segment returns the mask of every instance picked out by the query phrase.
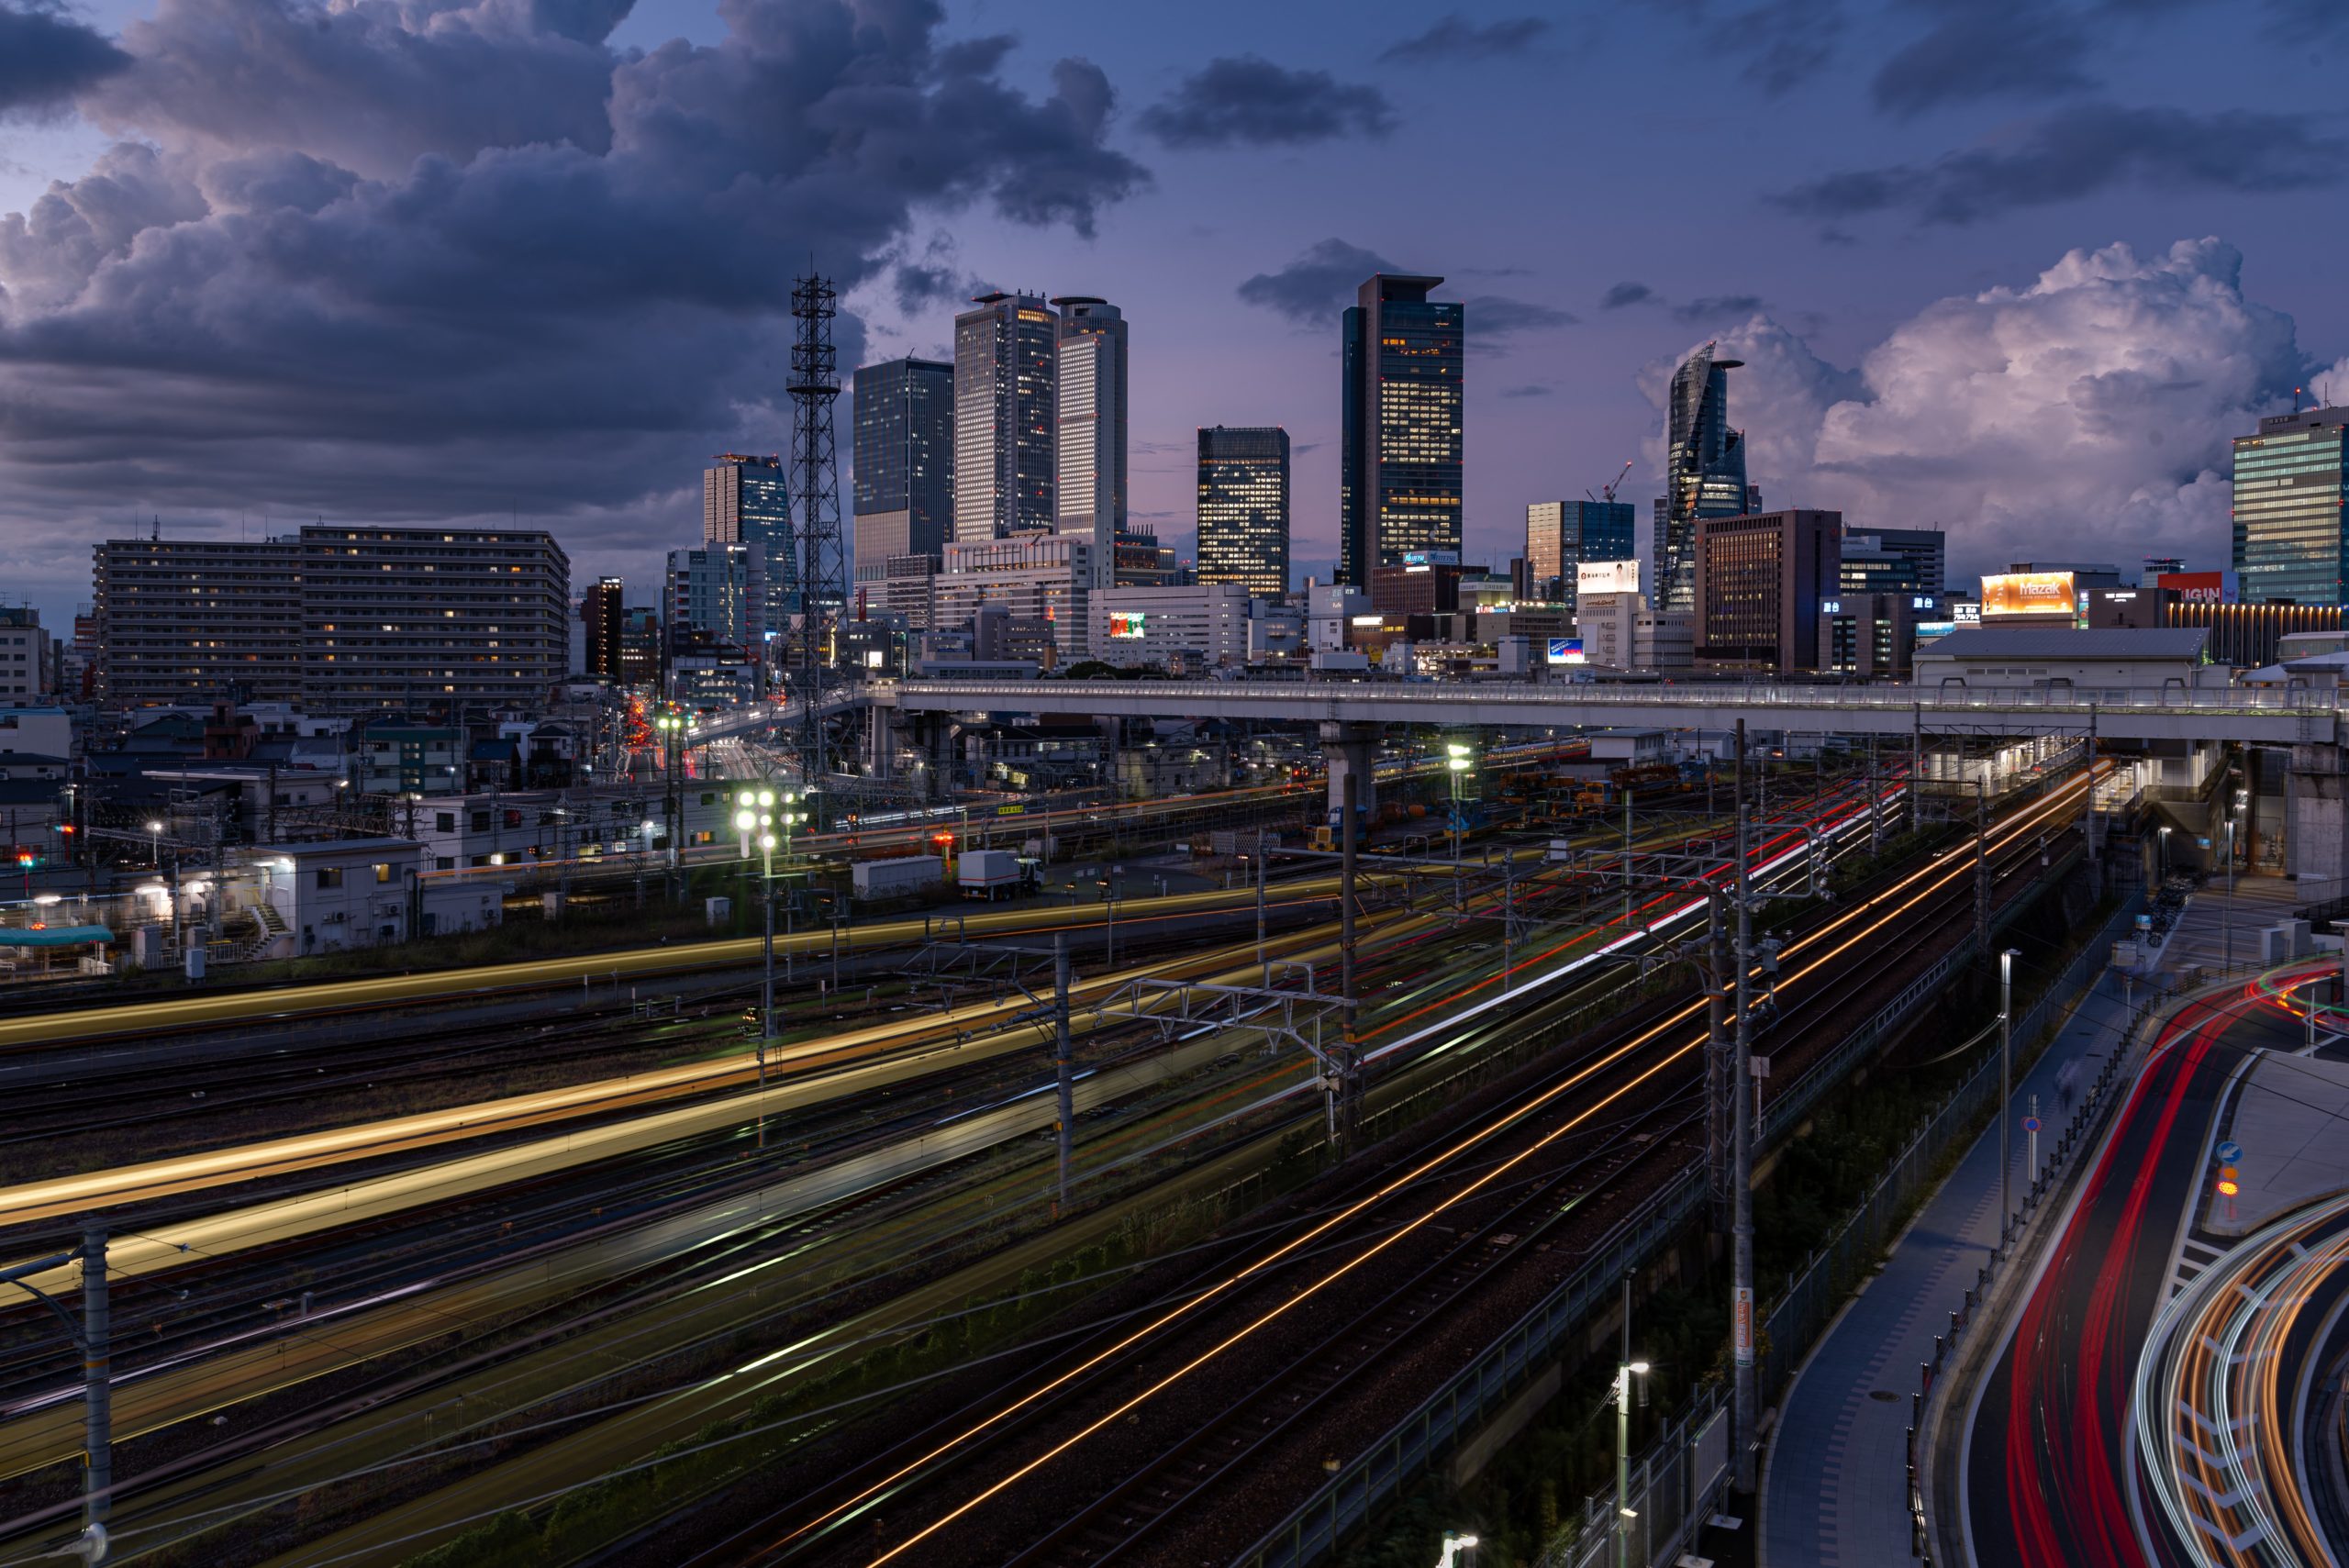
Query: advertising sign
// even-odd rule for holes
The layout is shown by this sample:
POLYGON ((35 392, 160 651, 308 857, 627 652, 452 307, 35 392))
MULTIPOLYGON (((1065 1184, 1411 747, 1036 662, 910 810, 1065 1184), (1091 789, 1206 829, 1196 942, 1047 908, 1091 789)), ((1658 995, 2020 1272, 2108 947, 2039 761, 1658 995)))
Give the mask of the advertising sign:
POLYGON ((1118 612, 1114 611, 1110 613, 1108 635, 1113 639, 1138 639, 1146 637, 1147 612, 1118 612))
POLYGON ((1952 620, 1954 624, 1962 625, 1978 624, 1981 620, 1982 607, 1978 603, 1959 602, 1952 606, 1952 620))
POLYGON ((2078 614, 2074 575, 2067 571, 1991 575, 1981 578, 1981 611, 1984 617, 2040 617, 2070 619, 2078 614))
POLYGON ((2223 588, 2222 573, 2219 572, 2199 572, 2195 573, 2163 573, 2156 577, 2156 584, 2159 589, 2176 592, 2186 603, 2221 603, 2223 588))
POLYGON ((1575 571, 1577 595, 1584 596, 1621 593, 1638 593, 1640 589, 1640 562, 1636 559, 1620 561, 1584 562, 1577 563, 1575 571))
POLYGON ((1548 638, 1547 662, 1552 664, 1579 664, 1586 662, 1582 638, 1548 638))
POLYGON ((1753 1291, 1746 1287, 1734 1287, 1733 1292, 1733 1340, 1735 1364, 1742 1367, 1753 1365, 1755 1345, 1753 1291))

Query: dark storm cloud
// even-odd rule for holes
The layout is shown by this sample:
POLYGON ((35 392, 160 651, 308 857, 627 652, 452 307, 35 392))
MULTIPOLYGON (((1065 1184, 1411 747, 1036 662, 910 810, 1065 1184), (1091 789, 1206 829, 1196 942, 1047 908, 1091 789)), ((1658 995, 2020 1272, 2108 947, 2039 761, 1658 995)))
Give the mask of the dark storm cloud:
POLYGON ((2078 91, 2095 84, 2085 70, 2089 34, 2084 20, 2043 0, 1930 0, 1927 8, 1939 17, 1928 32, 1883 63, 1873 81, 1872 96, 1879 109, 1905 117, 1947 105, 2003 96, 2034 96, 2078 91))
POLYGON ((1742 6, 1719 0, 1662 0, 1662 9, 1677 14, 1698 32, 1699 46, 1708 53, 1739 62, 1741 76, 1771 95, 1783 95, 1815 75, 1833 59, 1846 24, 1840 0, 1762 0, 1757 4, 1742 6))
POLYGON ((1464 324, 1472 342, 1506 340, 1524 331, 1577 324, 1580 318, 1568 312, 1542 303, 1498 295, 1476 295, 1464 301, 1464 324))
POLYGON ((72 95, 130 65, 131 58, 101 34, 77 21, 51 0, 20 0, 17 5, 0 3, 0 119, 38 116, 61 109, 72 95))
POLYGON ((1841 172, 1772 195, 1774 204, 1800 216, 1833 219, 1891 210, 1909 210, 1928 223, 1965 224, 2021 207, 2080 198, 2131 183, 2159 189, 2201 188, 2256 193, 2328 186, 2340 183, 2349 145, 2318 130, 2311 116, 2242 111, 2199 115, 2180 110, 2088 104, 2046 117, 2012 139, 1949 155, 1928 166, 1897 165, 1841 172))
POLYGON ((1316 243, 1297 259, 1275 272, 1254 274, 1238 285, 1237 294, 1245 302, 1275 311, 1303 325, 1330 323, 1343 306, 1352 302, 1357 286, 1373 274, 1404 270, 1375 253, 1332 237, 1316 243))
POLYGON ((1607 290, 1600 301, 1600 309, 1612 310, 1657 301, 1657 296, 1650 286, 1638 282, 1628 281, 1616 284, 1607 290))
MULTIPOLYGON (((1046 96, 1024 95, 996 76, 1000 50, 941 47, 941 9, 925 0, 729 0, 725 40, 620 54, 596 41, 626 7, 618 0, 429 0, 330 12, 298 0, 163 0, 154 18, 125 33, 133 65, 83 95, 84 108, 132 136, 0 226, 0 488, 51 511, 142 501, 168 513, 246 506, 381 518, 567 514, 640 548, 648 519, 710 450, 774 449, 783 439, 791 278, 810 255, 847 290, 874 278, 933 292, 948 263, 901 250, 916 215, 985 202, 1014 220, 1090 230, 1097 211, 1145 184, 1148 172, 1103 141, 1113 96, 1097 67, 1063 60, 1046 96), (372 153, 331 109, 340 96, 385 150, 372 153)), ((842 317, 841 362, 855 363, 863 333, 842 317)))
POLYGON ((1547 384, 1527 384, 1503 389, 1500 395, 1503 398, 1514 400, 1544 397, 1553 395, 1554 388, 1547 384))
POLYGON ((1765 307, 1766 302, 1759 295, 1749 294, 1732 294, 1695 298, 1671 307, 1671 314, 1677 320, 1689 323, 1718 317, 1748 316, 1765 307))
POLYGON ((1545 18, 1531 16, 1505 18, 1483 25, 1475 24, 1455 12, 1445 15, 1423 33, 1394 44, 1381 53, 1379 60, 1395 64, 1444 60, 1475 61, 1512 54, 1533 45, 1548 33, 1552 24, 1545 18))
POLYGON ((1397 123, 1386 95, 1375 87, 1340 83, 1326 72, 1290 70, 1253 55, 1217 59, 1182 82, 1173 94, 1141 115, 1141 128, 1167 146, 1180 148, 1302 145, 1355 136, 1384 137, 1397 123))

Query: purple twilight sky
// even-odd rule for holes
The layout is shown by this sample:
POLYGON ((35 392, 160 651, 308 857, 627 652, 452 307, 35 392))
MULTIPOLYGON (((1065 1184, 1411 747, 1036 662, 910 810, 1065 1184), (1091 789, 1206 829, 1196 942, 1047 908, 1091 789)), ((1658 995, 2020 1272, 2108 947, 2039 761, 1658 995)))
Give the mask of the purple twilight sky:
POLYGON ((2349 139, 2333 100, 2349 46, 2349 6, 2310 0, 1659 0, 1640 6, 1137 5, 863 0, 0 0, 0 562, 17 593, 61 617, 88 596, 89 542, 160 515, 166 531, 260 531, 315 517, 402 522, 514 517, 552 528, 584 576, 618 572, 648 598, 662 550, 697 538, 699 466, 709 452, 782 447, 789 276, 811 253, 847 287, 844 360, 946 351, 953 308, 981 284, 1108 297, 1131 321, 1135 512, 1190 553, 1193 429, 1203 423, 1280 423, 1295 440, 1295 566, 1324 573, 1335 546, 1338 308, 1375 265, 1441 273, 1468 307, 1467 550, 1499 565, 1521 548, 1523 505, 1600 486, 1629 459, 1642 519, 1660 469, 1657 395, 1675 356, 1718 337, 1748 361, 1731 395, 1768 503, 1842 506, 1855 523, 1949 528, 1954 573, 2034 556, 2226 563, 2225 439, 2305 385, 2349 395, 2349 309, 2336 283, 2349 139))

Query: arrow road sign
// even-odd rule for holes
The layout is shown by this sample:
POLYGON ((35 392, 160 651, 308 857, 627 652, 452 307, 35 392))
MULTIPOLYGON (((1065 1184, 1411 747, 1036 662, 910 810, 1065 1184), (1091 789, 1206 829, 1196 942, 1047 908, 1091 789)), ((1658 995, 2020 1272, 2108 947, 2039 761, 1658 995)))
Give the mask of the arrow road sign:
POLYGON ((2242 1161, 2243 1150, 2240 1144, 2232 1140, 2219 1144, 2215 1152, 2218 1162, 2224 1164, 2239 1164, 2242 1161))

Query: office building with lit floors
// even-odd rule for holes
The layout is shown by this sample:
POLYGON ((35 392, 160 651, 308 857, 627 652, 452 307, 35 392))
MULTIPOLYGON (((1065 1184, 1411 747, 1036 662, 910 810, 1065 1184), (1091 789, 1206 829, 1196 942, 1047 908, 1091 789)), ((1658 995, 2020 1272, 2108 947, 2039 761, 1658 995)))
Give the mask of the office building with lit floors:
POLYGON ((944 552, 945 570, 935 578, 932 592, 932 628, 943 631, 969 625, 984 607, 999 606, 1014 620, 1051 624, 1060 662, 1066 662, 1086 656, 1088 613, 1094 573, 1090 541, 1076 537, 1031 534, 1009 539, 951 543, 944 552))
POLYGON ((705 472, 704 545, 745 545, 759 552, 764 601, 761 620, 769 627, 785 628, 800 610, 798 543, 791 510, 787 473, 778 455, 720 454, 705 472))
POLYGON ((2326 407, 2261 418, 2256 435, 2235 438, 2232 446, 2232 564, 2238 575, 2238 595, 2244 605, 2283 600, 2301 605, 2342 605, 2349 577, 2349 407, 2326 407))
POLYGON ((1055 532, 1085 538, 1097 575, 1096 588, 1114 583, 1117 545, 1127 526, 1129 483, 1128 327, 1117 306, 1093 296, 1063 295, 1051 300, 1057 312, 1055 414, 1055 532))
POLYGON ((1197 581, 1203 584, 1239 584, 1260 597, 1276 598, 1287 593, 1289 577, 1290 485, 1290 443, 1286 430, 1277 427, 1227 427, 1200 428, 1197 432, 1197 581))
POLYGON ((1532 596, 1574 609, 1576 602, 1578 569, 1584 563, 1632 561, 1637 555, 1635 509, 1630 502, 1600 501, 1552 501, 1528 504, 1526 560, 1532 596))
POLYGON ((1790 509, 1750 516, 1698 519, 1696 535, 1694 664, 1698 673, 1773 674, 1816 669, 1821 648, 1819 623, 1823 605, 1838 598, 1842 515, 1831 510, 1790 509))
POLYGON ((1666 494, 1654 503, 1653 577, 1656 608, 1684 613, 1696 609, 1695 542, 1701 519, 1758 513, 1759 497, 1747 482, 1743 434, 1729 425, 1727 371, 1741 367, 1743 361, 1718 355, 1711 341, 1691 354, 1676 370, 1670 385, 1666 414, 1666 494))
POLYGON ((1375 566, 1400 564, 1407 556, 1442 552, 1456 561, 1463 534, 1464 306, 1427 297, 1443 280, 1438 276, 1376 274, 1360 285, 1357 304, 1343 312, 1341 328, 1340 581, 1366 588, 1375 566))
POLYGON ((974 544, 1018 533, 1052 533, 1057 524, 1058 316, 1042 297, 998 292, 976 297, 974 308, 955 317, 953 385, 953 541, 974 544))
POLYGON ((584 630, 582 667, 584 673, 615 686, 622 683, 621 652, 625 614, 623 579, 603 576, 588 588, 581 598, 580 616, 584 630))

